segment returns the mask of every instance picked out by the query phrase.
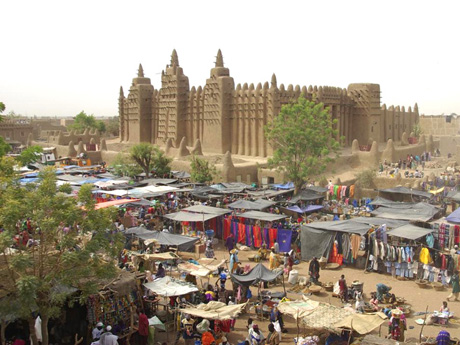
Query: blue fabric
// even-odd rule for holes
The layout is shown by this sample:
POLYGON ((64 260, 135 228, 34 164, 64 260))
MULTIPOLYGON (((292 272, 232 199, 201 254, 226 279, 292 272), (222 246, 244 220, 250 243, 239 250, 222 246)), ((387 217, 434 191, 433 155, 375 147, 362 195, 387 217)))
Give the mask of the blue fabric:
POLYGON ((291 230, 283 229, 278 229, 277 235, 277 239, 276 240, 279 245, 279 251, 282 252, 288 252, 291 250, 292 232, 291 230))
POLYGON ((460 223, 460 208, 458 208, 448 216, 446 218, 447 221, 451 223, 460 223))

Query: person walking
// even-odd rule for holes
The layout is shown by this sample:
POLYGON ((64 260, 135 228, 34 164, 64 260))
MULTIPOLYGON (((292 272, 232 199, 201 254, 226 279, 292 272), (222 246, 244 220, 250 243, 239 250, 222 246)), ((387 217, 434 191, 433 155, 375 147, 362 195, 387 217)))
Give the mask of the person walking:
POLYGON ((451 298, 455 297, 455 301, 458 301, 459 299, 460 288, 459 279, 459 272, 455 270, 451 278, 452 288, 452 293, 446 298, 449 302, 451 298))
POLYGON ((339 294, 342 302, 348 303, 348 289, 347 284, 345 278, 345 277, 342 273, 341 277, 338 282, 339 286, 339 294))

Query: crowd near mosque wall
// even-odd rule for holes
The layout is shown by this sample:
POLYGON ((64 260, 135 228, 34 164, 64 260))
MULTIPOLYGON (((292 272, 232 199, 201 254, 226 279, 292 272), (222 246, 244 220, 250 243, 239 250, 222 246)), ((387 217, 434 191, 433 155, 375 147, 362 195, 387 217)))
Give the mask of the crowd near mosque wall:
POLYGON ((308 99, 323 103, 330 111, 333 119, 337 120, 338 138, 344 137, 343 145, 350 146, 355 138, 361 143, 385 142, 389 139, 400 141, 403 132, 411 132, 413 126, 418 120, 419 115, 417 105, 408 108, 397 106, 380 105, 380 86, 376 84, 350 84, 347 89, 338 87, 320 86, 278 85, 275 73, 269 82, 255 84, 235 84, 228 68, 224 67, 223 57, 220 49, 217 54, 215 65, 212 69, 204 87, 190 88, 188 79, 179 63, 178 55, 174 49, 171 56, 171 62, 161 74, 161 88, 157 89, 151 84, 150 78, 145 77, 142 65, 139 66, 138 75, 133 81, 126 98, 121 86, 119 98, 120 132, 121 141, 131 143, 148 142, 164 146, 168 139, 172 139, 174 147, 178 147, 181 140, 185 137, 186 145, 192 146, 196 140, 200 139, 204 151, 214 153, 224 153, 228 151, 234 154, 250 156, 266 157, 271 155, 271 148, 264 135, 264 127, 280 110, 283 105, 295 100, 301 95, 308 99))

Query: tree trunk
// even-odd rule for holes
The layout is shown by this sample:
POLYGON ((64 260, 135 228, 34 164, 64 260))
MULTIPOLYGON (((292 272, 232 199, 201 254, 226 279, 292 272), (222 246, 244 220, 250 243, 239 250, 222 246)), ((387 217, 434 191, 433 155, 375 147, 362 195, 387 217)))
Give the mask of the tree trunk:
POLYGON ((41 325, 42 333, 42 345, 48 345, 49 343, 49 339, 48 326, 49 318, 47 315, 43 315, 42 313, 41 317, 42 321, 41 325))
POLYGON ((29 316, 28 321, 30 336, 33 345, 39 345, 35 330, 35 318, 29 316))
POLYGON ((0 328, 0 340, 2 345, 4 345, 6 344, 5 331, 8 324, 5 320, 2 319, 1 321, 0 328))

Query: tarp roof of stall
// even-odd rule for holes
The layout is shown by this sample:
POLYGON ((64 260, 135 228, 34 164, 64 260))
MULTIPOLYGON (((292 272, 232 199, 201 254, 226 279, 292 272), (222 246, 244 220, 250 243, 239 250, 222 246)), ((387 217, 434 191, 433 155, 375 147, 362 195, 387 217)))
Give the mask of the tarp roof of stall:
POLYGON ((457 208, 456 210, 452 212, 449 216, 446 217, 446 220, 451 223, 460 223, 460 208, 457 208))
POLYGON ((251 271, 247 274, 242 275, 236 274, 231 274, 231 278, 234 283, 245 286, 250 286, 257 283, 261 281, 264 282, 271 282, 275 280, 279 275, 283 274, 283 270, 275 271, 271 270, 266 267, 261 263, 259 263, 251 269, 251 271))
POLYGON ((155 281, 143 284, 146 288, 161 296, 180 296, 188 294, 192 292, 198 291, 198 288, 194 285, 181 280, 179 280, 166 276, 166 277, 154 280, 155 281))
POLYGON ((436 207, 432 205, 425 203, 422 202, 411 205, 403 205, 392 207, 380 207, 370 213, 373 215, 383 218, 394 219, 406 220, 411 221, 420 221, 424 222, 428 221, 434 217, 440 210, 436 207))
POLYGON ((242 217, 246 218, 259 220, 266 221, 274 221, 282 219, 288 217, 285 215, 280 215, 263 212, 255 211, 250 211, 246 212, 237 214, 238 217, 242 217))
POLYGON ((425 228, 421 227, 411 224, 406 224, 406 225, 389 230, 387 233, 389 235, 411 240, 415 240, 425 236, 430 233, 434 232, 434 229, 425 228))
POLYGON ((407 208, 410 206, 416 204, 413 202, 406 202, 392 201, 382 197, 378 196, 368 204, 371 205, 375 206, 394 207, 403 207, 407 208))
POLYGON ((392 188, 378 190, 381 192, 395 194, 414 195, 426 198, 431 198, 432 194, 431 193, 413 189, 411 189, 401 186, 400 186, 392 188))
POLYGON ((257 210, 259 211, 270 207, 277 203, 276 202, 272 202, 267 200, 261 199, 254 201, 240 199, 226 206, 230 207, 228 208, 235 209, 257 210))
POLYGON ((181 211, 173 213, 165 214, 163 217, 176 221, 182 222, 186 221, 187 222, 201 222, 209 220, 219 216, 220 215, 204 213, 196 213, 181 211))
POLYGON ((150 239, 157 239, 160 245, 178 246, 179 250, 185 251, 191 249, 194 245, 199 239, 198 237, 193 237, 169 233, 161 231, 162 232, 156 231, 150 231, 147 233, 141 233, 136 235, 143 240, 150 239))
POLYGON ((394 228, 402 226, 407 224, 407 221, 403 221, 379 218, 377 217, 359 217, 347 220, 337 221, 314 222, 301 226, 307 228, 311 228, 319 230, 334 231, 341 232, 354 233, 362 235, 366 234, 371 226, 379 226, 385 224, 390 228, 394 228))
POLYGON ((182 313, 203 318, 210 320, 226 320, 235 319, 242 311, 246 306, 247 303, 230 305, 226 305, 225 303, 216 301, 211 301, 207 304, 202 303, 196 306, 191 306, 180 310, 182 313))
POLYGON ((316 192, 312 190, 302 190, 297 195, 292 197, 291 199, 286 202, 291 203, 296 203, 300 201, 311 201, 321 199, 325 197, 324 195, 316 192))
POLYGON ((201 213, 218 215, 222 215, 227 214, 232 212, 231 210, 214 207, 201 205, 195 205, 184 208, 180 211, 184 211, 197 213, 201 213))

